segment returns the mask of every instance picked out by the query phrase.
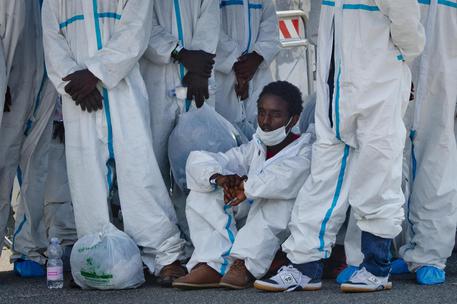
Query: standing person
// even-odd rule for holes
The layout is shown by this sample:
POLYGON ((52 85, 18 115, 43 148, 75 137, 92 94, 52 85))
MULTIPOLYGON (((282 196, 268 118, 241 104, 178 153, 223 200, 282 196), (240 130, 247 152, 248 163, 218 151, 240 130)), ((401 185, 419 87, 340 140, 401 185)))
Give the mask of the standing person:
MULTIPOLYGON (((280 50, 278 23, 275 6, 273 0, 257 1, 248 0, 238 1, 230 1, 224 0, 220 2, 221 18, 221 30, 217 53, 215 68, 216 72, 216 110, 233 124, 240 124, 245 118, 253 126, 257 126, 257 99, 264 86, 272 81, 270 65, 280 50)), ((245 134, 249 136, 253 134, 245 134)))
POLYGON ((411 194, 407 203, 406 220, 407 229, 406 236, 406 244, 401 247, 400 253, 401 260, 394 262, 393 272, 411 271, 416 273, 416 279, 419 284, 432 285, 445 282, 445 270, 447 258, 451 256, 454 245, 457 220, 457 180, 454 175, 457 170, 457 151, 454 131, 455 121, 455 109, 457 101, 457 1, 419 1, 422 15, 422 23, 426 29, 427 41, 423 55, 413 63, 413 78, 416 89, 415 110, 413 125, 410 136, 412 145, 411 154, 412 172, 410 177, 411 185, 411 194))
MULTIPOLYGON (((52 119, 57 93, 51 82, 47 78, 44 62, 41 25, 41 1, 23 1, 24 8, 19 5, 16 9, 23 9, 24 26, 21 33, 16 33, 20 38, 12 55, 12 68, 9 74, 8 84, 11 104, 7 104, 7 110, 4 114, 0 130, 0 182, 1 236, 2 242, 9 214, 12 189, 15 175, 17 174, 20 187, 20 195, 15 214, 15 227, 13 236, 12 259, 15 272, 21 276, 25 277, 46 275, 43 266, 46 261, 44 254, 47 242, 43 220, 43 212, 44 190, 47 171, 48 150, 52 135, 52 119)), ((21 15, 17 16, 11 11, 13 21, 21 15)))
MULTIPOLYGON (((180 113, 188 110, 190 106, 199 107, 205 102, 214 107, 214 96, 210 96, 209 84, 212 80, 212 72, 219 34, 220 21, 219 16, 219 0, 154 0, 154 8, 151 25, 152 31, 148 47, 140 63, 142 74, 145 80, 150 102, 152 140, 155 154, 166 185, 171 189, 172 185, 168 155, 168 139, 175 125, 180 113), (180 100, 172 93, 179 87, 187 87, 187 100, 180 100)), ((173 187, 173 200, 177 213, 179 226, 184 232, 188 231, 185 215, 185 196, 178 188, 173 187)))
MULTIPOLYGON (((0 1, 0 126, 2 120, 3 112, 9 112, 11 104, 11 93, 8 89, 8 81, 12 66, 16 48, 23 31, 25 20, 25 0, 18 0, 16 1, 0 1)), ((1 231, 0 236, 4 234, 1 231)), ((0 242, 3 243, 3 237, 0 242)))
POLYGON ((175 214, 153 152, 149 120, 149 107, 147 93, 138 63, 147 46, 151 31, 152 2, 140 0, 116 0, 70 1, 46 0, 43 7, 43 21, 46 62, 50 78, 62 95, 67 167, 78 237, 101 231, 109 221, 107 198, 112 184, 114 164, 116 170, 125 231, 142 249, 142 257, 149 270, 159 276, 159 283, 168 287, 174 279, 186 273, 180 264, 183 243, 179 230, 173 220, 175 214))
POLYGON ((316 116, 317 141, 313 146, 313 160, 310 175, 297 197, 290 225, 291 235, 282 247, 291 263, 269 279, 256 281, 255 285, 258 289, 270 291, 297 290, 315 290, 321 288, 322 260, 329 257, 338 232, 346 217, 346 213, 350 204, 362 234, 361 244, 364 260, 360 267, 341 288, 345 292, 364 292, 390 289, 389 275, 390 269, 390 248, 392 240, 401 230, 404 198, 401 188, 402 166, 402 154, 406 133, 402 118, 404 108, 408 100, 411 86, 411 74, 405 60, 411 60, 421 53, 424 43, 424 32, 419 19, 419 9, 416 0, 385 0, 353 1, 323 1, 320 19, 316 116))

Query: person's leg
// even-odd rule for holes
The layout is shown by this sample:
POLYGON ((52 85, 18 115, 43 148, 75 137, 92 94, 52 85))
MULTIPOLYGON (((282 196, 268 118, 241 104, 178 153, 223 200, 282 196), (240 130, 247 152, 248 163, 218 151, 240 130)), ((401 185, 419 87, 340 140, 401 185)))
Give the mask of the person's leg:
POLYGON ((336 280, 339 285, 349 280, 353 273, 354 273, 358 270, 360 265, 363 261, 364 257, 361 246, 362 242, 362 231, 357 226, 352 209, 351 209, 348 222, 344 240, 344 246, 346 257, 346 262, 347 266, 338 276, 336 280))
MULTIPOLYGON (((221 281, 221 286, 233 289, 242 289, 251 287, 256 277, 258 280, 266 274, 280 246, 284 239, 294 203, 294 200, 285 201, 271 200, 260 200, 253 202, 248 215, 246 223, 240 230, 235 240, 230 255, 235 260, 230 269, 224 276, 221 281)), ((248 204, 247 201, 242 204, 248 204)))
POLYGON ((182 249, 184 242, 180 236, 180 232, 176 224, 176 216, 168 193, 163 180, 153 151, 149 120, 149 113, 143 109, 149 109, 148 100, 141 96, 132 95, 133 89, 127 90, 121 87, 111 90, 109 94, 104 94, 110 108, 105 107, 105 111, 109 113, 111 123, 113 148, 111 157, 115 158, 120 201, 124 220, 124 230, 137 244, 143 248, 142 257, 144 262, 152 272, 159 274, 163 267, 178 261, 182 256, 182 249), (132 100, 130 105, 125 104, 125 100, 132 100))
POLYGON ((254 277, 260 278, 266 274, 277 251, 284 240, 284 233, 287 229, 290 219, 294 201, 264 200, 266 201, 254 202, 249 212, 246 223, 239 231, 231 252, 231 256, 236 259, 244 260, 247 269, 254 277))
POLYGON ((224 204, 222 191, 221 189, 208 193, 203 193, 191 191, 187 199, 186 210, 186 214, 189 224, 191 239, 194 245, 195 249, 193 254, 187 265, 189 271, 199 263, 206 263, 222 275, 224 275, 229 268, 232 261, 230 254, 238 233, 234 216, 233 209, 224 204))
POLYGON ((228 270, 232 262, 230 254, 234 242, 237 236, 237 229, 233 209, 225 205, 223 199, 223 191, 220 189, 213 192, 205 193, 191 191, 188 196, 186 207, 186 214, 189 225, 191 239, 194 245, 195 249, 187 265, 189 274, 173 282, 173 287, 186 289, 193 288, 206 288, 219 287, 219 283, 221 278, 228 270))
MULTIPOLYGON (((18 170, 22 146, 25 137, 24 130, 27 120, 27 116, 31 107, 31 99, 29 90, 21 90, 23 86, 14 84, 18 83, 17 78, 19 73, 15 73, 12 77, 14 77, 14 81, 10 81, 10 88, 13 105, 10 112, 3 113, 2 123, 0 127, 0 218, 0 248, 3 248, 3 241, 6 233, 7 225, 11 210, 11 198, 14 180, 18 170)), ((21 222, 22 218, 17 220, 21 222)))
POLYGON ((61 242, 61 246, 72 246, 77 240, 76 228, 75 223, 73 207, 68 182, 65 158, 65 151, 64 144, 60 143, 58 139, 54 139, 50 146, 49 157, 48 176, 47 176, 45 192, 45 219, 48 241, 53 237, 57 237, 61 242))
POLYGON ((451 84, 455 81, 456 60, 450 60, 450 54, 449 49, 455 49, 448 40, 443 38, 444 32, 447 38, 457 36, 457 29, 454 22, 445 15, 451 13, 444 10, 438 10, 437 14, 429 17, 434 19, 433 28, 429 28, 433 33, 427 43, 425 52, 426 56, 422 58, 420 66, 419 81, 416 88, 416 104, 420 105, 416 114, 416 127, 413 139, 413 159, 415 163, 414 178, 406 212, 406 220, 408 224, 409 232, 406 244, 401 248, 400 255, 407 264, 410 271, 416 271, 417 283, 429 285, 443 283, 445 279, 445 270, 447 259, 451 256, 455 240, 453 233, 456 229, 457 221, 457 180, 455 176, 457 169, 457 150, 455 134, 455 112, 457 96, 457 87, 451 84))
MULTIPOLYGON (((405 200, 402 190, 402 167, 403 151, 406 132, 402 118, 402 98, 399 94, 402 88, 401 82, 397 90, 386 91, 384 95, 371 101, 372 108, 367 113, 362 102, 358 111, 365 114, 357 119, 357 139, 358 147, 354 150, 351 169, 351 187, 348 199, 358 227, 362 232, 362 251, 364 258, 359 270, 341 287, 343 291, 374 291, 382 289, 390 289, 392 285, 388 280, 391 268, 390 259, 390 249, 393 239, 401 232, 404 215, 403 205, 405 200)), ((409 88, 411 82, 407 82, 409 88)))
POLYGON ((20 197, 18 205, 15 211, 15 218, 22 220, 16 222, 12 260, 15 261, 19 259, 34 261, 44 266, 46 259, 44 253, 48 245, 43 217, 44 217, 44 197, 45 187, 48 168, 48 154, 52 136, 52 120, 57 97, 57 93, 50 82, 44 82, 38 103, 39 107, 35 110, 34 120, 28 124, 29 129, 23 143, 21 151, 21 157, 19 166, 22 180, 20 197))
POLYGON ((74 101, 64 96, 62 104, 63 106, 63 116, 65 124, 65 144, 66 160, 70 190, 73 203, 77 233, 79 238, 92 233, 100 233, 105 225, 109 223, 109 216, 107 199, 108 197, 108 185, 112 178, 112 172, 108 169, 107 164, 109 158, 108 145, 104 143, 102 134, 103 132, 100 124, 104 119, 104 112, 100 111, 93 113, 83 112, 80 107, 75 105, 74 101))
POLYGON ((321 142, 316 142, 313 147, 313 159, 310 176, 299 193, 293 209, 289 227, 291 234, 282 247, 291 263, 287 269, 283 269, 275 276, 267 280, 259 280, 255 282, 255 287, 262 290, 271 291, 281 291, 289 289, 313 290, 320 289, 323 269, 321 260, 330 257, 332 247, 335 243, 337 234, 346 217, 348 205, 347 196, 350 183, 349 174, 352 149, 348 146, 341 143, 335 143, 333 139, 326 142, 321 138, 321 142))

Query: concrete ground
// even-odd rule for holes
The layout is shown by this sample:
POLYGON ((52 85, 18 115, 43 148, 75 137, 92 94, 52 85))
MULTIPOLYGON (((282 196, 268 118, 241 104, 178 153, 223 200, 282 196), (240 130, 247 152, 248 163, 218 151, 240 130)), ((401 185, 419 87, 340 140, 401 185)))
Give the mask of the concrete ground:
POLYGON ((260 303, 264 304, 271 303, 362 303, 393 303, 397 304, 406 303, 422 303, 426 304, 439 303, 457 303, 457 255, 449 261, 447 271, 447 282, 439 286, 420 286, 415 283, 414 277, 409 275, 393 279, 394 287, 392 291, 364 294, 344 294, 339 291, 337 284, 332 281, 325 281, 323 290, 315 292, 300 292, 271 294, 259 292, 253 289, 241 291, 214 290, 196 291, 182 291, 171 289, 164 289, 157 286, 153 281, 149 281, 141 288, 134 290, 112 291, 86 291, 69 287, 67 282, 63 290, 47 290, 45 278, 35 279, 20 279, 11 271, 11 267, 7 262, 7 252, 3 253, 0 262, 0 304, 18 304, 25 303, 29 304, 76 303, 95 303, 99 304, 106 303, 110 304, 125 303, 173 303, 186 304, 197 303, 201 304, 210 303, 260 303))

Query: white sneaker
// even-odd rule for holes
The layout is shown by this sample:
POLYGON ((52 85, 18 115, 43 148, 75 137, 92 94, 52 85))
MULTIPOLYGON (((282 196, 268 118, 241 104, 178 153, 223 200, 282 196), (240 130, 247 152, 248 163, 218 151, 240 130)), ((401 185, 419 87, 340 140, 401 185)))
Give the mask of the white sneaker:
POLYGON ((256 280, 254 284, 254 287, 259 290, 272 292, 295 291, 295 290, 312 291, 321 289, 322 285, 320 281, 314 280, 303 274, 298 270, 291 265, 281 267, 276 275, 268 279, 256 280))
POLYGON ((378 277, 368 272, 364 267, 356 272, 350 277, 349 281, 341 285, 341 290, 344 292, 371 292, 385 290, 390 290, 392 287, 392 283, 388 281, 389 276, 385 277, 378 277))

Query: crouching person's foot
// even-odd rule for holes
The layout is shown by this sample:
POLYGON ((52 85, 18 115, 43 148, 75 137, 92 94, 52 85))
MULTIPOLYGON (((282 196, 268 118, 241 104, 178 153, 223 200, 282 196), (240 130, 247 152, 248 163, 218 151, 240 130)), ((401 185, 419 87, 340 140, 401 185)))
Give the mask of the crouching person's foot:
POLYGON ((304 274, 299 270, 290 264, 289 266, 284 266, 280 269, 276 275, 268 279, 256 280, 254 284, 254 287, 259 290, 271 292, 296 291, 313 291, 321 289, 322 284, 320 280, 311 278, 304 274))
POLYGON ((364 267, 354 273, 347 282, 341 285, 341 290, 344 292, 372 292, 376 291, 389 290, 392 288, 392 284, 389 280, 389 276, 384 277, 380 277, 376 276, 369 272, 368 272, 364 267))
POLYGON ((248 269, 247 269, 243 260, 236 260, 231 266, 229 270, 222 278, 220 282, 220 286, 225 288, 234 289, 244 289, 252 287, 255 280, 254 276, 250 273, 248 269))
POLYGON ((172 263, 163 267, 158 276, 157 281, 162 287, 171 287, 173 282, 177 279, 186 275, 187 272, 185 268, 181 265, 180 261, 176 261, 172 263))
POLYGON ((205 263, 200 263, 192 269, 190 273, 186 275, 175 280, 172 285, 173 287, 181 289, 199 289, 214 288, 218 288, 222 276, 215 270, 209 266, 205 263))

